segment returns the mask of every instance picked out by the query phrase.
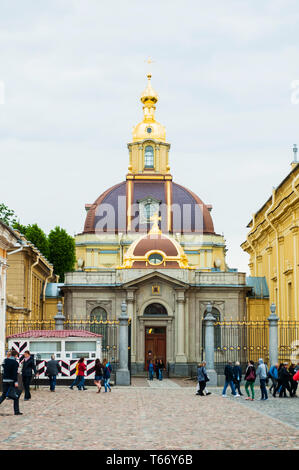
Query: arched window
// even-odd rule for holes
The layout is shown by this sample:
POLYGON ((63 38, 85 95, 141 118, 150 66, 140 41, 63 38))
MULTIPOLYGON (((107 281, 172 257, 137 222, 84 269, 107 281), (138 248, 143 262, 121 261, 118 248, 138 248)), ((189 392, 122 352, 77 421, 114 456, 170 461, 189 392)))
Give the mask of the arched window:
POLYGON ((152 303, 146 307, 144 311, 144 315, 153 316, 167 316, 167 311, 165 307, 161 304, 157 303, 152 303))
POLYGON ((92 311, 90 315, 90 331, 94 333, 103 335, 102 342, 102 347, 103 351, 106 349, 108 336, 108 331, 107 324, 101 322, 106 322, 107 320, 107 313, 105 309, 101 307, 97 307, 92 310, 92 311))
POLYGON ((145 147, 144 158, 144 167, 147 168, 154 168, 154 150, 152 146, 150 145, 149 145, 145 147))
MULTIPOLYGON (((214 328, 214 349, 217 350, 217 348, 221 347, 221 328, 219 325, 215 325, 214 328)), ((220 322, 220 313, 217 309, 213 307, 211 312, 213 316, 216 320, 215 324, 216 323, 220 322)), ((203 350, 205 347, 205 323, 203 320, 202 325, 202 342, 203 350)), ((205 311, 203 318, 204 319, 206 318, 207 312, 205 311)))

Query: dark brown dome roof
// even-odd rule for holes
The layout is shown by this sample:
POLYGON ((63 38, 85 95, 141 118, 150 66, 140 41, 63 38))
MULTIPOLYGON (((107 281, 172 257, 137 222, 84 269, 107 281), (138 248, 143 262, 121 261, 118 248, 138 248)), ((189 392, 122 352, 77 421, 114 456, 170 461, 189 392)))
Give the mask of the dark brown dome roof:
POLYGON ((150 234, 146 237, 141 239, 136 246, 133 253, 134 256, 143 256, 148 252, 152 250, 159 250, 164 252, 168 256, 178 256, 179 254, 178 250, 174 243, 167 237, 161 234, 156 234, 154 235, 150 234))
MULTIPOLYGON (((88 210, 85 222, 83 233, 97 233, 106 232, 115 233, 127 231, 126 218, 127 182, 124 181, 108 189, 92 204, 85 206, 88 210), (108 214, 109 207, 111 209, 108 214)), ((207 233, 214 234, 214 225, 208 208, 196 194, 181 185, 171 182, 171 191, 172 203, 174 207, 180 209, 178 211, 174 209, 172 217, 172 233, 207 233), (184 208, 184 207, 189 206, 185 215, 184 208), (188 220, 186 221, 186 213, 188 216, 188 220)), ((146 224, 139 222, 138 201, 150 197, 160 201, 160 207, 166 207, 166 181, 133 181, 133 203, 136 210, 134 214, 136 223, 131 231, 148 233, 151 224, 146 224)), ((162 212, 162 232, 167 232, 166 219, 166 212, 164 216, 162 212)))

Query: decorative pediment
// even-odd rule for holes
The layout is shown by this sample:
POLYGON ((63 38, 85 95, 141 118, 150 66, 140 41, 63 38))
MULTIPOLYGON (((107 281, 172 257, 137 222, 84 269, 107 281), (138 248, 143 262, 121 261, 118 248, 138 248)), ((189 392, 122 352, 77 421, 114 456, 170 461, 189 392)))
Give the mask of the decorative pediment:
POLYGON ((122 287, 125 288, 134 287, 146 282, 151 281, 155 283, 158 281, 163 281, 168 283, 176 287, 184 288, 188 288, 189 286, 188 284, 173 277, 157 271, 156 271, 149 273, 141 277, 138 277, 135 279, 123 284, 122 287))

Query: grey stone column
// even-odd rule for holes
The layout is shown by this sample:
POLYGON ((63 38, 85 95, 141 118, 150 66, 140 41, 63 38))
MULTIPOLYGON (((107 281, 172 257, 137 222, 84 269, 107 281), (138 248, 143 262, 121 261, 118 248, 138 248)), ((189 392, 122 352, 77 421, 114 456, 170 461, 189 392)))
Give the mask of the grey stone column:
POLYGON ((119 368, 116 372, 116 385, 123 385, 127 386, 130 385, 130 373, 128 367, 128 320, 129 318, 127 314, 127 305, 124 300, 121 306, 121 314, 119 318, 119 368))
POLYGON ((207 374, 210 380, 208 384, 212 386, 217 386, 217 374, 214 367, 214 324, 216 320, 212 313, 212 306, 210 302, 207 306, 206 311, 207 313, 204 319, 205 329, 205 358, 207 374))
POLYGON ((269 365, 271 366, 277 363, 278 363, 278 324, 279 318, 276 314, 276 306, 273 302, 270 308, 271 312, 271 313, 269 317, 268 316, 269 326, 269 365))
POLYGON ((62 330, 64 329, 64 325, 65 317, 62 312, 62 310, 63 306, 61 302, 58 302, 57 307, 57 314, 54 318, 55 322, 55 330, 62 330))

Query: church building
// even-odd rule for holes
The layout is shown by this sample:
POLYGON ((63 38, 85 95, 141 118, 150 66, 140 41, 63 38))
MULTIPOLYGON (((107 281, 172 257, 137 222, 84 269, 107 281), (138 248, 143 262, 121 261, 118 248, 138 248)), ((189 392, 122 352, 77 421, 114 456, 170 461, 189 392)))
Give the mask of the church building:
POLYGON ((128 171, 123 181, 103 191, 92 204, 86 204, 86 217, 83 231, 75 237, 77 262, 76 271, 65 274, 65 284, 61 287, 64 297, 64 314, 67 320, 117 320, 121 311, 121 304, 125 299, 131 323, 131 370, 133 374, 144 371, 149 355, 154 359, 161 358, 173 374, 185 376, 196 370, 197 364, 202 358, 203 321, 208 303, 212 303, 214 315, 219 322, 225 319, 245 320, 246 310, 246 274, 228 268, 225 257, 226 249, 224 237, 216 232, 211 214, 212 206, 204 203, 198 195, 184 186, 175 182, 170 171, 170 145, 167 141, 165 127, 157 121, 155 115, 158 96, 151 84, 151 77, 149 73, 146 87, 141 96, 143 108, 143 120, 134 127, 132 140, 128 145, 129 160, 128 171))

